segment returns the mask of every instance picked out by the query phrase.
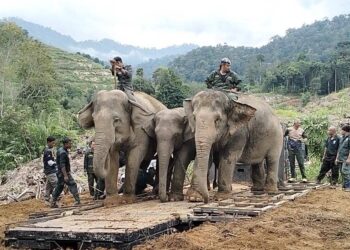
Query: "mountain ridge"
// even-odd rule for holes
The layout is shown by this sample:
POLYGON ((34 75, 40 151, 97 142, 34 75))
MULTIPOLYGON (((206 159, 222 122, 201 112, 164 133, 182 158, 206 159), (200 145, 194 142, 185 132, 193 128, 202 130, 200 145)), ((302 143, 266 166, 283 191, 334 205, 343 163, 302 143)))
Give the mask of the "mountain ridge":
POLYGON ((169 47, 159 49, 155 48, 144 48, 120 43, 108 38, 106 38, 99 40, 95 40, 75 41, 72 37, 60 33, 51 28, 38 24, 32 23, 16 17, 3 18, 2 21, 13 22, 27 31, 30 36, 44 43, 64 50, 70 52, 78 52, 85 53, 103 60, 106 61, 116 55, 120 56, 129 64, 135 65, 146 62, 151 59, 155 59, 167 56, 171 56, 184 54, 195 48, 199 47, 194 44, 187 44, 168 46, 169 47))

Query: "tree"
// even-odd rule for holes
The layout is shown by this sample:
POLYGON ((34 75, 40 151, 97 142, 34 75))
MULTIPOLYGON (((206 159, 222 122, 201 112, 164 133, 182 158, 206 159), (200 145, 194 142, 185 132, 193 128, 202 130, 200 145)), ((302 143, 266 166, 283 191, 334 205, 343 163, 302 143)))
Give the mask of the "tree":
POLYGON ((186 93, 187 88, 183 86, 182 81, 173 71, 167 68, 158 68, 153 74, 153 78, 154 84, 158 87, 156 92, 156 96, 158 100, 159 100, 169 108, 173 108, 182 106, 183 100, 185 99, 186 93))
POLYGON ((58 86, 56 80, 56 76, 52 61, 43 45, 37 41, 28 40, 23 43, 20 48, 21 58, 17 62, 17 74, 19 82, 21 83, 18 96, 20 102, 33 108, 34 111, 41 110, 41 108, 45 107, 45 103, 50 99, 56 97, 58 90, 58 86))
POLYGON ((141 68, 137 68, 136 72, 136 76, 133 80, 133 84, 134 90, 144 92, 150 95, 155 95, 155 89, 150 81, 148 81, 144 78, 143 73, 143 69, 141 68))
POLYGON ((0 22, 0 95, 0 118, 4 117, 5 108, 9 101, 13 105, 15 97, 10 93, 15 93, 15 86, 14 82, 16 77, 16 68, 14 63, 19 56, 19 48, 24 40, 26 39, 26 35, 24 31, 14 24, 12 23, 4 23, 0 22))

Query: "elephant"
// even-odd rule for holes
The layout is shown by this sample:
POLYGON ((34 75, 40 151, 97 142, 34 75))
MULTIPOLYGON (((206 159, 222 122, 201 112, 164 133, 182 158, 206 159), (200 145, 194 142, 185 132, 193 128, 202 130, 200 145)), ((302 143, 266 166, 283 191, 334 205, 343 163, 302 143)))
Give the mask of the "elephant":
POLYGON ((94 171, 98 177, 105 178, 107 198, 109 198, 109 202, 116 203, 120 200, 117 190, 117 181, 119 165, 119 151, 121 150, 125 152, 127 156, 125 180, 125 186, 123 198, 123 202, 133 201, 135 198, 135 186, 139 168, 142 161, 151 161, 156 151, 156 145, 155 140, 148 135, 144 129, 147 124, 151 122, 155 113, 166 108, 163 104, 154 98, 142 92, 135 92, 134 95, 137 103, 149 111, 147 113, 130 102, 127 95, 123 91, 117 90, 106 91, 102 90, 97 93, 92 101, 78 113, 78 118, 80 125, 84 128, 95 127, 95 149, 93 163, 94 171))
POLYGON ((214 162, 217 157, 218 169, 218 191, 215 196, 216 199, 224 199, 229 197, 232 187, 232 177, 236 162, 241 162, 252 165, 252 177, 253 185, 252 190, 275 192, 277 191, 277 184, 278 164, 283 142, 283 138, 282 129, 279 121, 267 103, 252 96, 240 93, 238 94, 238 101, 233 100, 223 92, 219 91, 210 90, 197 93, 192 99, 185 99, 184 104, 185 112, 188 118, 190 127, 195 134, 196 154, 197 164, 195 165, 191 188, 187 191, 188 200, 203 200, 206 204, 209 199, 206 179, 207 175, 208 164, 212 149, 214 152, 214 162), (267 166, 266 177, 263 163, 266 158, 267 166))
POLYGON ((162 110, 155 114, 153 121, 145 129, 147 133, 152 135, 157 140, 157 152, 159 163, 159 197, 162 203, 170 200, 174 201, 183 200, 183 185, 185 177, 185 172, 189 163, 195 158, 195 148, 194 135, 191 131, 183 108, 176 108, 172 109, 162 110), (171 190, 169 197, 167 195, 167 191, 169 188, 169 182, 171 178, 171 190), (173 161, 170 160, 173 153, 173 161), (172 170, 174 167, 174 173, 172 174, 172 170), (172 180, 171 175, 173 176, 172 180))

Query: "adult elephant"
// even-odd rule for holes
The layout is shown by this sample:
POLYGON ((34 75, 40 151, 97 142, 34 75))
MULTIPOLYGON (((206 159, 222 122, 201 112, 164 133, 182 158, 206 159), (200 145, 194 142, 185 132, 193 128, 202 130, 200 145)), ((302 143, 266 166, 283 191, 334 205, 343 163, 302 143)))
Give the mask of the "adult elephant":
POLYGON ((187 194, 190 200, 204 200, 207 204, 209 197, 206 180, 207 176, 208 164, 211 150, 214 150, 214 156, 218 156, 219 169, 218 170, 218 192, 215 196, 219 199, 226 198, 231 191, 233 170, 237 161, 249 164, 252 164, 252 172, 253 190, 265 190, 268 192, 273 192, 277 191, 277 185, 278 163, 283 141, 282 130, 279 121, 268 104, 251 96, 239 94, 238 101, 234 101, 223 92, 210 90, 197 93, 191 100, 185 100, 184 105, 185 111, 191 128, 195 134, 196 149, 198 164, 195 164, 191 190, 189 189, 187 194), (263 162, 266 158, 267 166, 267 175, 265 179, 264 167, 263 162))
POLYGON ((185 113, 184 108, 176 108, 174 109, 170 109, 159 111, 154 117, 153 122, 149 124, 149 126, 145 128, 148 134, 151 134, 157 141, 157 151, 159 163, 159 196, 162 203, 169 199, 173 201, 183 200, 183 185, 185 177, 185 172, 189 163, 195 158, 195 150, 194 135, 191 131, 185 113), (167 195, 167 191, 169 188, 169 181, 171 178, 171 191, 169 197, 167 195), (172 154, 174 159, 170 161, 172 154))
POLYGON ((153 114, 166 108, 162 103, 147 94, 140 92, 134 92, 137 103, 152 113, 146 113, 138 107, 129 102, 127 95, 123 91, 117 90, 110 91, 99 91, 91 102, 78 113, 79 123, 84 128, 88 128, 95 127, 95 149, 93 163, 95 173, 100 177, 105 178, 107 196, 114 202, 117 197, 117 179, 119 166, 119 151, 122 149, 126 154, 127 158, 126 167, 124 195, 124 200, 133 200, 135 192, 135 186, 138 172, 141 162, 145 160, 151 160, 155 153, 156 147, 155 141, 145 132, 144 127, 152 121, 153 114))

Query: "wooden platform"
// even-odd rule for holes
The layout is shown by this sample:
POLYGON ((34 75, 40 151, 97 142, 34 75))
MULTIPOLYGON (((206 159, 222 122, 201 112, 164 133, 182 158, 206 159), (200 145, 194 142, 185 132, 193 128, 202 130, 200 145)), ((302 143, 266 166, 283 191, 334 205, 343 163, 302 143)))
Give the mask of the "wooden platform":
POLYGON ((6 231, 6 246, 18 248, 57 249, 68 246, 74 249, 81 249, 101 247, 128 249, 144 240, 156 237, 162 234, 173 232, 177 226, 189 226, 202 221, 227 221, 235 219, 248 219, 279 206, 283 203, 301 196, 313 189, 323 187, 322 185, 293 183, 283 188, 276 194, 254 193, 246 191, 234 194, 227 200, 205 204, 201 203, 177 202, 161 203, 157 200, 146 201, 128 205, 108 208, 102 207, 102 203, 90 204, 78 207, 71 207, 32 214, 29 220, 22 224, 6 231))

